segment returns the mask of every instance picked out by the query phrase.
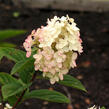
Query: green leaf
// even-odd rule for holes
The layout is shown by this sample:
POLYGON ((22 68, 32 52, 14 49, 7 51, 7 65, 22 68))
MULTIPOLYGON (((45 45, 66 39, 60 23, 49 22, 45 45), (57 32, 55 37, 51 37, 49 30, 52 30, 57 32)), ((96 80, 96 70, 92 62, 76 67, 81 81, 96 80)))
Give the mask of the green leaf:
POLYGON ((99 109, 106 109, 104 106, 99 109))
POLYGON ((19 96, 14 95, 14 96, 9 97, 5 100, 9 102, 8 103, 12 106, 17 102, 19 96))
POLYGON ((30 86, 30 84, 25 85, 27 84, 23 85, 18 81, 15 81, 17 82, 7 84, 3 86, 2 87, 2 94, 4 99, 6 99, 21 92, 30 86))
POLYGON ((16 82, 16 79, 10 75, 6 73, 2 72, 0 72, 0 84, 4 85, 10 83, 16 82))
POLYGON ((69 75, 64 75, 64 80, 62 81, 57 82, 59 83, 59 84, 71 87, 81 90, 87 92, 85 88, 79 80, 69 75))
POLYGON ((15 62, 16 62, 27 59, 26 57, 26 53, 24 51, 13 48, 5 47, 0 47, 0 56, 3 56, 1 57, 5 56, 10 59, 14 61, 15 62))
MULTIPOLYGON (((34 59, 33 56, 32 56, 34 54, 34 52, 36 53, 36 51, 34 51, 34 49, 32 50, 32 55, 30 56, 30 58, 27 58, 18 62, 14 65, 13 69, 12 68, 11 75, 15 74, 16 73, 18 72, 20 77, 24 83, 27 83, 30 82, 31 78, 32 78, 32 74, 36 71, 34 70, 34 59)), ((36 50, 36 49, 35 50, 36 50)))
POLYGON ((31 73, 35 72, 34 67, 34 60, 35 59, 32 58, 28 59, 24 61, 20 61, 16 63, 11 72, 12 75, 16 73, 17 71, 19 73, 20 77, 24 83, 28 83, 31 79, 32 75, 31 73))
POLYGON ((16 74, 14 73, 18 72, 20 77, 24 83, 28 83, 30 80, 32 75, 31 74, 32 72, 33 74, 35 70, 34 69, 34 60, 32 56, 30 58, 26 58, 26 53, 20 50, 18 50, 14 48, 4 47, 0 47, 0 54, 1 58, 0 56, 1 59, 4 55, 5 56, 10 59, 14 61, 15 63, 16 61, 16 63, 11 72, 11 74, 16 74))
MULTIPOLYGON (((87 92, 87 91, 80 81, 77 79, 69 75, 64 75, 64 80, 58 82, 59 84, 71 87, 81 90, 87 92)), ((48 78, 44 77, 41 75, 40 75, 35 78, 37 79, 45 79, 50 80, 48 78)))
POLYGON ((29 69, 29 71, 33 71, 34 67, 34 59, 29 58, 31 59, 22 60, 16 63, 11 71, 11 75, 15 74, 17 72, 21 72, 25 70, 29 69), (28 68, 29 67, 31 68, 28 68))
POLYGON ((25 99, 32 98, 37 98, 42 100, 46 100, 52 102, 65 103, 69 103, 70 101, 66 96, 61 93, 56 91, 51 91, 46 89, 43 89, 39 90, 35 90, 28 93, 24 96, 25 99))
POLYGON ((0 82, 3 86, 2 87, 2 92, 4 99, 5 99, 14 95, 22 91, 26 88, 30 86, 30 84, 25 84, 20 80, 15 79, 15 78, 10 75, 6 73, 1 72, 0 75, 0 82))
POLYGON ((16 47, 16 45, 11 43, 4 42, 0 42, 0 47, 16 47))
POLYGON ((19 71, 19 75, 21 79, 24 83, 29 83, 32 78, 33 73, 36 71, 34 70, 34 64, 31 62, 30 63, 32 63, 32 64, 27 63, 25 66, 25 67, 22 68, 21 70, 19 71), (27 66, 26 66, 27 65, 27 66))
POLYGON ((9 29, 7 30, 0 30, 0 41, 13 37, 15 37, 17 35, 23 34, 27 32, 24 30, 19 30, 9 29))
MULTIPOLYGON (((18 99, 21 95, 21 93, 19 93, 15 95, 7 98, 6 101, 8 101, 8 103, 12 106, 16 103, 18 99)), ((25 93, 25 94, 29 92, 29 88, 28 87, 25 93)), ((18 103, 18 104, 22 103, 23 99, 18 103)))

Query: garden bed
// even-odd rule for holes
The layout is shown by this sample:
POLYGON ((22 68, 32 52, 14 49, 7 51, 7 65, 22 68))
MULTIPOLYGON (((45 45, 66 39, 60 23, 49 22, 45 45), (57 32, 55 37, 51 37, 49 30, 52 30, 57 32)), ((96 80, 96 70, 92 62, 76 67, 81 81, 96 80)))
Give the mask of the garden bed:
MULTIPOLYGON (((58 90, 67 95, 68 93, 71 95, 72 101, 72 106, 76 109, 86 109, 86 108, 95 104, 104 106, 108 109, 109 109, 109 93, 108 95, 109 89, 109 60, 108 55, 109 57, 109 16, 108 12, 103 13, 87 12, 79 12, 67 11, 51 10, 47 10, 22 8, 18 8, 14 7, 11 3, 0 3, 0 29, 7 29, 11 28, 16 29, 25 29, 29 32, 24 35, 18 36, 16 38, 12 38, 6 41, 11 42, 17 44, 18 48, 19 48, 23 49, 22 44, 27 36, 30 32, 30 31, 39 27, 42 25, 46 25, 45 23, 47 19, 48 18, 52 18, 54 15, 61 16, 68 14, 69 16, 74 18, 77 23, 77 24, 81 31, 81 37, 83 40, 84 51, 80 57, 78 58, 77 63, 78 67, 74 69, 71 69, 69 73, 74 76, 81 80, 82 82, 85 86, 88 92, 89 93, 85 93, 71 88, 67 88, 68 92, 62 87, 59 86, 61 85, 55 84, 54 86, 49 84, 49 82, 45 81, 36 80, 31 88, 32 90, 33 88, 40 89, 45 88, 58 90), (20 15, 16 17, 14 14, 16 11, 20 15)), ((51 103, 47 103, 49 102, 38 100, 32 99, 26 101, 17 108, 18 109, 62 109, 69 109, 67 104, 51 103)), ((9 73, 14 63, 4 58, 0 63, 0 72, 7 72, 9 73)))

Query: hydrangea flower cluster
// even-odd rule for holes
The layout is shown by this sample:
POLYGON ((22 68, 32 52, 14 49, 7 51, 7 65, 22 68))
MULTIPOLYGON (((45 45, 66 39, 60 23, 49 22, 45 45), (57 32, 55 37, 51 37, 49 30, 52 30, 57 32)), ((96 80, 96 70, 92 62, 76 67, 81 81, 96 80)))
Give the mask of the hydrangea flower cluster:
POLYGON ((80 37, 79 29, 76 25, 73 18, 69 18, 68 16, 65 17, 63 16, 60 18, 56 16, 52 19, 47 21, 47 26, 42 26, 42 27, 32 31, 32 32, 25 41, 23 45, 27 52, 26 56, 29 57, 30 57, 31 53, 31 47, 37 47, 38 49, 37 53, 34 55, 33 56, 35 60, 34 65, 35 65, 35 69, 36 71, 39 70, 43 72, 43 76, 46 77, 48 77, 50 80, 51 84, 54 84, 56 81, 63 80, 63 75, 67 74, 70 68, 72 67, 72 68, 76 67, 76 63, 75 61, 77 57, 77 55, 83 52, 83 48, 81 44, 82 42, 81 38, 80 37))

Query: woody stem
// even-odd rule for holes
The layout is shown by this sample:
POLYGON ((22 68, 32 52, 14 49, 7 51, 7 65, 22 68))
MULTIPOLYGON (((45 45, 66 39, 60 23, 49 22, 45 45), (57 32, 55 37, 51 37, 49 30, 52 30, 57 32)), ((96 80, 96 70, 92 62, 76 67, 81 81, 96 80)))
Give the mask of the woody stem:
MULTIPOLYGON (((16 102, 12 108, 13 109, 17 108, 16 107, 22 99, 24 95, 27 90, 26 88, 22 93, 21 95, 16 102)), ((36 71, 33 75, 31 80, 29 81, 32 82, 34 81, 36 76, 36 71)))

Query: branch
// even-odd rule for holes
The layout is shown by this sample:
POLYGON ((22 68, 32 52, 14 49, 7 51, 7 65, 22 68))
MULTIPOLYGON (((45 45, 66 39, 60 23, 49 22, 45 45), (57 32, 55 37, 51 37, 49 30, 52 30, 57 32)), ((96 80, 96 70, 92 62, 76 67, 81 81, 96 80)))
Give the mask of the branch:
MULTIPOLYGON (((70 93, 67 88, 63 86, 64 87, 62 87, 64 91, 65 91, 67 95, 70 100, 71 101, 72 101, 72 98, 70 93)), ((67 108, 68 109, 73 109, 73 105, 71 103, 71 102, 70 102, 67 108)))
MULTIPOLYGON (((22 93, 20 97, 19 97, 17 101, 12 108, 13 109, 17 108, 16 107, 22 99, 24 95, 27 90, 26 88, 22 93)), ((36 74, 37 73, 36 71, 33 75, 31 80, 29 81, 32 82, 35 80, 36 74)))

